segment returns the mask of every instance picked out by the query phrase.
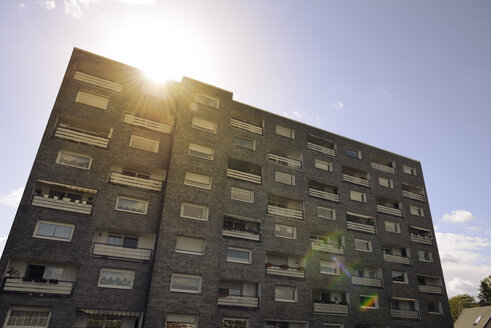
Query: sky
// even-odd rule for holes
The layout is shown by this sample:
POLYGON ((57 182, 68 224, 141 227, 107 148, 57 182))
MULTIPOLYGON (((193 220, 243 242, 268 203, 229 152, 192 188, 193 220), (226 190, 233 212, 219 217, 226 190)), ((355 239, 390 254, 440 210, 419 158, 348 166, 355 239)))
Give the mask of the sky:
POLYGON ((26 1, 2 0, 0 6, 0 96, 1 101, 0 145, 6 159, 0 163, 0 250, 2 250, 72 51, 76 47, 146 70, 152 78, 180 80, 184 75, 233 92, 234 99, 347 137, 421 161, 449 298, 462 293, 476 295, 479 281, 491 274, 491 215, 487 206, 491 177, 487 173, 491 159, 491 0, 418 0, 404 1, 382 0, 312 0, 308 1, 274 0, 42 0, 26 1))

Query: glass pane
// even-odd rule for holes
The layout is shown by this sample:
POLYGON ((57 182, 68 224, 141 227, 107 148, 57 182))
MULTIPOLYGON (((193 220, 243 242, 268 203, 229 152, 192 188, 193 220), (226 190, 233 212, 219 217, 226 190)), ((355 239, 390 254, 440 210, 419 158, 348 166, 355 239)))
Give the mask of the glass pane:
POLYGON ((250 140, 245 139, 238 137, 234 137, 233 141, 234 145, 244 148, 252 150, 254 149, 254 142, 250 140))
POLYGON ((192 291, 199 291, 199 289, 200 279, 196 277, 191 277, 174 275, 172 278, 172 288, 174 289, 192 291))
POLYGON ((62 280, 63 273, 64 269, 59 267, 48 267, 50 266, 46 267, 44 274, 44 278, 47 279, 51 279, 62 280))
POLYGON ((123 247, 128 248, 137 248, 138 240, 138 238, 124 237, 123 243, 123 247))
POLYGON ((74 227, 62 226, 56 225, 55 228, 54 237, 62 239, 70 240, 73 228, 74 227))
POLYGON ((65 165, 73 166, 86 169, 89 169, 90 167, 91 158, 80 155, 64 152, 60 152, 59 155, 57 163, 65 165))
POLYGON ((132 288, 133 276, 133 272, 128 272, 112 271, 105 269, 101 270, 101 275, 99 283, 100 285, 113 286, 123 287, 128 288, 132 288))
POLYGON ((51 224, 45 223, 39 223, 38 228, 36 234, 38 236, 53 237, 55 233, 56 226, 51 224))
POLYGON ((123 198, 119 198, 118 201, 117 207, 118 209, 128 211, 140 213, 145 213, 146 211, 146 202, 144 201, 131 199, 123 198))
POLYGON ((122 237, 120 236, 115 236, 109 235, 107 239, 107 244, 111 245, 120 246, 122 245, 122 237))
POLYGON ((249 261, 249 252, 244 250, 231 249, 227 249, 227 259, 232 261, 236 261, 246 263, 250 262, 249 261))

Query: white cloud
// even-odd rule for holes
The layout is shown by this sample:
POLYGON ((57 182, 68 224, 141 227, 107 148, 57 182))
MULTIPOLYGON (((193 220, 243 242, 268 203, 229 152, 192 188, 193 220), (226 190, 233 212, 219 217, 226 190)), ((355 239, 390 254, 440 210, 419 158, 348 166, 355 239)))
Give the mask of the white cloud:
POLYGON ((341 110, 344 106, 344 104, 340 101, 339 100, 331 104, 331 107, 336 108, 334 109, 341 110))
POLYGON ((80 7, 81 2, 77 0, 64 0, 64 12, 69 15, 73 16, 73 17, 78 19, 82 16, 82 12, 81 5, 80 7))
POLYGON ((386 96, 388 96, 386 97, 390 96, 390 94, 385 88, 383 85, 378 85, 380 86, 376 86, 376 90, 382 93, 386 96))
POLYGON ((468 294, 473 295, 475 294, 478 287, 477 285, 469 281, 461 279, 457 277, 452 279, 446 284, 448 293, 450 294, 451 293, 456 295, 459 294, 468 294))
POLYGON ((122 4, 135 5, 154 5, 156 2, 156 0, 116 0, 119 2, 124 3, 122 4))
POLYGON ((48 10, 55 9, 56 5, 55 1, 53 0, 38 0, 37 3, 43 7, 48 10))
MULTIPOLYGON (((72 16, 77 19, 81 18, 83 14, 83 10, 91 3, 102 2, 102 0, 64 0, 64 12, 67 14, 72 16)), ((156 0, 112 0, 115 2, 125 5, 135 5, 133 6, 142 5, 154 5, 156 2, 156 0)), ((54 2, 54 0, 44 0, 50 2, 54 2)))
POLYGON ((26 8, 26 5, 24 3, 20 3, 17 7, 18 10, 22 10, 26 8))
POLYGON ((443 215, 441 221, 445 222, 458 223, 464 223, 472 221, 476 219, 470 211, 464 210, 455 210, 448 214, 448 213, 443 215))
POLYGON ((5 194, 0 194, 0 204, 2 204, 13 207, 17 207, 18 206, 24 190, 22 187, 19 187, 5 194))

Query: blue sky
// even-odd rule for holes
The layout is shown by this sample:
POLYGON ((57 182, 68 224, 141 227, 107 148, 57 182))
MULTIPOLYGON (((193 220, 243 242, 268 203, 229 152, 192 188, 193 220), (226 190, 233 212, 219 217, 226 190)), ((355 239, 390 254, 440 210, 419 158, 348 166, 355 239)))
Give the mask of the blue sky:
POLYGON ((77 47, 150 71, 152 75, 177 80, 187 76, 234 92, 234 99, 273 112, 421 161, 434 222, 449 296, 465 292, 476 296, 478 281, 491 274, 491 227, 487 199, 491 178, 487 173, 491 159, 491 2, 487 0, 339 1, 296 1, 274 0, 265 1, 121 0, 55 0, 23 1, 5 0, 0 2, 0 91, 2 117, 0 133, 0 144, 6 159, 0 163, 0 250, 5 241, 73 47, 77 47))

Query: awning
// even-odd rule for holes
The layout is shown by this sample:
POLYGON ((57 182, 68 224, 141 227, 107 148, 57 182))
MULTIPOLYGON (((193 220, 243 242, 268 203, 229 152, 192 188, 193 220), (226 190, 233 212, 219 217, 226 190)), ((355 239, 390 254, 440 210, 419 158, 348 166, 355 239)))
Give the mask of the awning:
POLYGON ((97 193, 97 190, 79 187, 65 184, 57 183, 49 181, 43 180, 38 180, 38 182, 44 183, 50 185, 62 187, 73 190, 83 192, 95 194, 97 193))
POLYGON ((262 221, 263 220, 259 219, 247 217, 242 216, 233 214, 225 213, 224 212, 224 216, 228 216, 234 218, 246 221, 256 222, 261 223, 262 221))
POLYGON ((136 317, 140 317, 141 313, 139 312, 120 310, 111 310, 91 309, 80 309, 80 311, 88 314, 97 315, 110 315, 119 316, 136 317))

